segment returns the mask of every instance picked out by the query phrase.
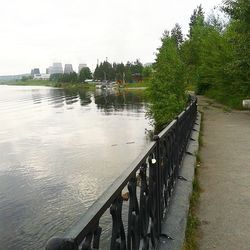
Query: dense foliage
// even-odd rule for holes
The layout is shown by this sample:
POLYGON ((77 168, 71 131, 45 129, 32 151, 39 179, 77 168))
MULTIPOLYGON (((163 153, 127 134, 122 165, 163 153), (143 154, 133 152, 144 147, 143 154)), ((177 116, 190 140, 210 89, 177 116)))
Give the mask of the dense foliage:
POLYGON ((136 78, 132 76, 138 76, 142 78, 143 77, 143 73, 149 74, 148 73, 150 72, 146 71, 144 72, 144 68, 141 62, 138 59, 134 62, 127 62, 126 64, 120 63, 114 63, 112 64, 107 61, 102 62, 96 66, 96 68, 94 72, 94 79, 98 80, 119 81, 131 82, 135 81, 136 78))
POLYGON ((50 80, 62 83, 81 83, 85 82, 86 79, 90 79, 92 78, 92 74, 89 68, 87 67, 83 67, 78 75, 76 72, 60 74, 53 74, 50 76, 50 80))
POLYGON ((182 50, 183 57, 186 67, 186 81, 194 85, 198 94, 205 94, 233 107, 240 107, 242 99, 250 97, 250 8, 250 0, 228 0, 223 3, 222 11, 230 17, 226 25, 223 23, 223 19, 213 14, 205 20, 204 13, 200 5, 194 12, 191 18, 189 38, 183 43, 182 50))
POLYGON ((149 93, 151 99, 150 116, 154 119, 157 131, 170 121, 186 104, 185 89, 194 89, 199 94, 204 94, 212 97, 232 107, 240 107, 243 98, 250 98, 250 0, 225 0, 219 14, 213 13, 206 17, 201 5, 196 8, 191 16, 189 26, 189 33, 184 40, 180 27, 177 23, 171 32, 165 31, 162 40, 162 45, 158 51, 153 75, 150 86, 149 93), (227 16, 220 17, 222 14, 227 16))
POLYGON ((86 79, 92 79, 92 74, 89 68, 87 67, 85 67, 80 70, 78 78, 79 82, 85 82, 86 79))
POLYGON ((154 67, 154 73, 150 83, 149 91, 149 95, 151 102, 149 114, 153 119, 155 123, 155 128, 157 132, 162 129, 164 125, 173 119, 175 115, 181 111, 185 105, 186 99, 185 93, 184 74, 184 65, 181 59, 180 51, 180 47, 182 39, 177 39, 177 35, 181 38, 182 36, 181 32, 176 30, 177 25, 172 31, 170 36, 169 32, 164 32, 162 39, 162 45, 159 49, 154 67))

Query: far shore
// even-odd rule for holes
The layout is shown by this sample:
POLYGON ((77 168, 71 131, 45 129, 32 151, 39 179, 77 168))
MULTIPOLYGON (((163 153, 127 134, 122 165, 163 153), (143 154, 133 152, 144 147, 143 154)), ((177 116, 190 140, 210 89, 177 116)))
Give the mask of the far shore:
MULTIPOLYGON (((81 88, 94 89, 96 88, 96 84, 92 83, 59 83, 54 81, 44 80, 28 80, 24 81, 16 81, 4 82, 0 83, 2 85, 6 85, 25 86, 39 86, 56 87, 70 89, 81 88)), ((133 90, 144 90, 148 87, 148 83, 142 82, 138 83, 126 83, 124 87, 122 87, 122 89, 133 90)))

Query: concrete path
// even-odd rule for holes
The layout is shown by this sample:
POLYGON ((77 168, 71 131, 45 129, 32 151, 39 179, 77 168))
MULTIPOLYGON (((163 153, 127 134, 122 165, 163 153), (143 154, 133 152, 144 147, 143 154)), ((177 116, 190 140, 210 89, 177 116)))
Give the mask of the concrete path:
POLYGON ((204 111, 203 130, 203 145, 201 148, 201 156, 202 162, 199 173, 199 177, 202 189, 198 211, 198 216, 201 222, 198 241, 200 250, 204 249, 209 250, 213 249, 228 250, 250 250, 250 111, 231 111, 218 104, 211 100, 201 97, 199 99, 199 110, 204 111))

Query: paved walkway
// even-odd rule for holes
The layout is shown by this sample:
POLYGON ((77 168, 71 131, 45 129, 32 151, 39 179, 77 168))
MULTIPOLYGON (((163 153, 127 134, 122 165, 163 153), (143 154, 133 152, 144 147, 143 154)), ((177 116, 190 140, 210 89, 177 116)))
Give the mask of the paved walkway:
POLYGON ((250 111, 230 111, 210 100, 200 96, 199 100, 200 110, 204 112, 203 129, 203 145, 201 148, 201 156, 202 162, 199 173, 199 177, 202 189, 198 213, 201 223, 198 242, 201 250, 205 249, 209 250, 213 249, 228 250, 250 250, 250 111))

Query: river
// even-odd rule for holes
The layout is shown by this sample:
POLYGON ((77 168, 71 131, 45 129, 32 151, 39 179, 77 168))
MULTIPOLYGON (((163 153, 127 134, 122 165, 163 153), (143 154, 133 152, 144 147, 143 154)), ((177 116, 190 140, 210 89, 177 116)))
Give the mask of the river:
POLYGON ((23 249, 27 250, 42 249, 48 239, 52 236, 61 234, 81 217, 87 209, 139 154, 149 141, 145 133, 145 128, 150 129, 149 121, 145 118, 146 102, 141 92, 95 91, 67 91, 62 89, 45 87, 5 86, 0 86, 0 249, 10 250, 23 249))

